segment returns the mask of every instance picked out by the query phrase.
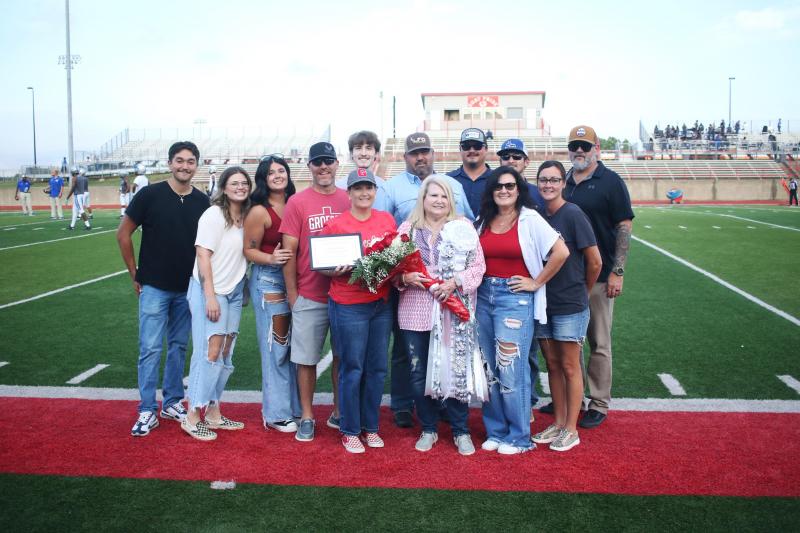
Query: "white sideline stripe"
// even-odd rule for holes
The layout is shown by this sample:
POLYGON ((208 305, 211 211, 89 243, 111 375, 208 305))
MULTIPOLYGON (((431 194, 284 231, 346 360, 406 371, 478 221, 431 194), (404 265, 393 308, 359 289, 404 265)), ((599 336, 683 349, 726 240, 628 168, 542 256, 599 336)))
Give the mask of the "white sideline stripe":
POLYGON ((687 229, 687 227, 682 225, 677 226, 681 229, 685 229, 683 230, 687 229))
MULTIPOLYGON (((95 231, 81 235, 50 240, 24 244, 0 248, 0 251, 2 251, 26 247, 37 245, 50 243, 74 239, 89 237, 95 235, 99 235, 107 233, 117 231, 114 229, 110 230, 100 231, 95 231)), ((8 229, 4 230, 8 232, 8 229)))
POLYGON ((42 227, 36 227, 38 228, 33 228, 32 232, 33 231, 36 231, 46 229, 42 227))
MULTIPOLYGON (((689 399, 667 398, 615 398, 612 402, 612 410, 629 411, 702 412, 785 413, 800 414, 800 400, 755 400, 733 399, 689 399)), ((0 385, 0 397, 65 399, 106 400, 137 401, 140 399, 138 389, 80 387, 0 385)), ((234 403, 261 404, 261 391, 226 391, 224 397, 225 403, 234 403)), ((332 393, 315 393, 314 405, 332 405, 332 393)), ((387 407, 390 403, 390 395, 383 395, 381 404, 387 407)), ((550 397, 542 397, 538 405, 543 405, 551 401, 550 397)), ((160 389, 157 393, 157 399, 162 400, 160 389)))
POLYGON ((799 394, 800 394, 800 381, 799 381, 790 375, 777 375, 776 377, 789 387, 799 394))
POLYGON ((8 227, 10 228, 5 228, 4 231, 11 231, 16 229, 16 227, 8 227))
POLYGON ((727 214, 721 214, 717 215, 735 219, 761 224, 781 229, 784 229, 792 231, 800 231, 800 228, 785 226, 780 225, 761 221, 753 219, 727 214))
POLYGON ((52 219, 34 222, 22 223, 6 225, 0 226, 0 227, 5 228, 14 228, 24 226, 34 225, 38 225, 52 223, 63 223, 64 219, 52 219))
POLYGON ((111 365, 107 364, 98 364, 92 368, 74 377, 66 382, 68 384, 75 385, 79 384, 94 375, 98 373, 111 365))
POLYGON ((547 372, 539 372, 539 378, 543 393, 548 395, 551 394, 549 382, 549 376, 547 372))
POLYGON ((721 229, 721 227, 714 225, 712 225, 713 230, 714 229, 719 229, 717 230, 721 229))
POLYGON ((332 363, 333 358, 332 351, 329 351, 322 359, 317 365, 317 379, 329 368, 332 363))
POLYGON ((0 361, 0 367, 1 367, 5 366, 9 364, 10 363, 6 361, 2 361, 1 363, 0 361))
POLYGON ((680 383, 675 377, 670 374, 666 373, 659 373, 658 376, 661 381, 668 390, 673 396, 685 396, 686 392, 680 383))
POLYGON ((800 319, 781 310, 748 293, 713 274, 655 245, 636 236, 632 235, 632 239, 653 249, 695 271, 707 277, 758 305, 793 323, 800 327, 800 319))
POLYGON ((33 301, 49 296, 72 289, 107 279, 128 272, 127 270, 120 271, 89 280, 76 284, 60 288, 25 299, 1 305, 0 306, 0 310, 6 308, 33 301))

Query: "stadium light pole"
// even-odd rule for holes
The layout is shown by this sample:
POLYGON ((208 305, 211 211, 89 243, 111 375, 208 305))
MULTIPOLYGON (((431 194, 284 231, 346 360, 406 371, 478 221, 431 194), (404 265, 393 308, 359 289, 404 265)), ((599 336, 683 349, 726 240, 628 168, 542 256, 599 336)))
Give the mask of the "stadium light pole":
POLYGON ((728 126, 732 125, 731 124, 731 119, 732 113, 731 115, 732 101, 732 83, 735 79, 735 77, 729 77, 729 113, 728 126))
POLYGON ((33 136, 33 143, 34 165, 34 170, 38 166, 37 157, 36 138, 35 107, 35 92, 34 87, 28 86, 27 89, 31 90, 32 106, 32 114, 33 136))
POLYGON ((66 69, 67 89, 67 109, 68 131, 68 162, 70 167, 74 165, 73 132, 72 103, 71 75, 72 66, 80 61, 80 56, 72 56, 70 50, 70 28, 69 5, 69 0, 65 0, 66 49, 66 55, 59 57, 59 64, 64 64, 66 69))

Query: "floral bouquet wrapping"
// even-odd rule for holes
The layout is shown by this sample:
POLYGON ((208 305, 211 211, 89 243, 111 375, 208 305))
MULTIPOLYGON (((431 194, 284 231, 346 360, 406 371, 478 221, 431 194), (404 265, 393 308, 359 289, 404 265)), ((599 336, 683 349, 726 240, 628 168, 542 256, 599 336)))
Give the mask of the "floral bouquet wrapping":
MULTIPOLYGON (((364 256, 356 261, 349 281, 350 285, 359 280, 370 292, 374 293, 393 277, 399 274, 416 272, 432 280, 423 284, 429 290, 443 280, 432 279, 423 261, 419 252, 407 234, 399 234, 395 232, 387 232, 384 236, 370 241, 366 246, 364 256)), ((448 309, 462 321, 468 321, 470 317, 470 312, 454 291, 441 305, 448 309)))

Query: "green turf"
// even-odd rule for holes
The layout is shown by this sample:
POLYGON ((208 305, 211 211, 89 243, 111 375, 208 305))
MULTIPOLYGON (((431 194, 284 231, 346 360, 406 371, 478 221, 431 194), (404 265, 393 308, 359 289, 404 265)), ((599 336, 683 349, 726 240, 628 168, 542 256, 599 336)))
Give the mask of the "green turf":
POLYGON ((467 491, 339 488, 241 485, 230 491, 212 491, 207 482, 194 482, 43 476, 0 475, 0 490, 5 494, 0 508, 0 521, 8 532, 69 531, 384 531, 679 531, 796 531, 800 526, 800 500, 785 498, 684 497, 467 491))

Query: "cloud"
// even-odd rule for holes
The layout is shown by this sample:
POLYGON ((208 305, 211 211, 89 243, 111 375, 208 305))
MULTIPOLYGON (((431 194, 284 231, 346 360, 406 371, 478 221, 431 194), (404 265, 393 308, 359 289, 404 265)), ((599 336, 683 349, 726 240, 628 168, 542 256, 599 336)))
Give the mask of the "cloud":
POLYGON ((769 32, 774 36, 783 38, 792 36, 796 33, 793 29, 800 20, 800 7, 789 7, 783 8, 768 7, 758 10, 740 10, 733 17, 733 25, 737 30, 749 32, 769 32))

